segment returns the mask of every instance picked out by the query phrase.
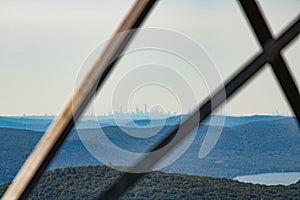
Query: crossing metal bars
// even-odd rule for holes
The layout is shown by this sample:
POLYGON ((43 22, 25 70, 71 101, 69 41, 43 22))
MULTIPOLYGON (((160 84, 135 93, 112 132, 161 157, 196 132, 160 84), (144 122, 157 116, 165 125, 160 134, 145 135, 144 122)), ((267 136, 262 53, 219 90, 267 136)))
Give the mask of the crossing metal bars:
MULTIPOLYGON (((284 93, 290 105, 296 116, 298 121, 300 122, 300 108, 299 106, 300 98, 298 89, 287 65, 283 58, 279 52, 275 58, 268 63, 270 63, 278 81, 279 82, 284 93)), ((240 0, 240 3, 248 19, 259 42, 264 49, 269 42, 274 40, 265 20, 264 19, 263 15, 258 6, 254 0, 240 0)))
MULTIPOLYGON (((185 137, 192 131, 196 123, 202 122, 215 109, 227 99, 229 99, 259 71, 266 63, 270 63, 279 82, 300 124, 300 109, 299 92, 286 64, 280 53, 280 51, 294 39, 300 33, 300 19, 298 15, 296 20, 275 40, 272 36, 264 19, 262 14, 254 0, 241 0, 240 3, 263 49, 263 51, 254 57, 225 84, 225 91, 221 88, 218 90, 200 106, 200 110, 196 110, 180 127, 182 133, 175 139, 174 135, 178 134, 178 127, 174 129, 171 133, 154 147, 150 151, 154 151, 159 149, 172 141, 172 144, 158 156, 149 155, 141 159, 133 168, 138 168, 149 169, 171 150, 185 137), (200 113, 200 121, 196 120, 200 113)), ((108 44, 98 59, 82 84, 73 96, 73 106, 71 100, 41 140, 25 163, 4 195, 3 199, 14 199, 25 198, 39 179, 42 173, 51 160, 74 125, 74 121, 76 121, 82 112, 113 66, 135 32, 134 31, 119 39, 108 44)), ((115 33, 117 33, 139 27, 155 3, 157 1, 149 0, 141 0, 136 2, 115 33)), ((103 193, 98 195, 97 199, 116 199, 122 195, 130 186, 144 176, 146 173, 124 173, 110 188, 103 193)))
MULTIPOLYGON (((222 94, 224 89, 220 88, 215 94, 213 94, 211 99, 209 98, 200 106, 200 110, 193 113, 191 117, 186 120, 180 127, 183 131, 183 134, 177 140, 173 140, 171 146, 169 143, 178 133, 178 129, 173 130, 166 138, 155 146, 151 151, 154 151, 159 149, 167 144, 169 148, 160 155, 160 157, 153 156, 153 154, 148 155, 139 161, 136 165, 132 167, 134 169, 145 168, 145 163, 150 170, 157 162, 171 150, 191 132, 195 126, 195 121, 200 112, 200 119, 198 123, 201 123, 214 110, 227 99, 230 99, 234 93, 238 91, 251 78, 268 62, 272 62, 279 55, 281 50, 295 38, 300 33, 300 19, 298 16, 296 20, 277 40, 270 41, 265 46, 264 51, 253 58, 253 59, 225 84, 226 97, 222 94)), ((147 173, 125 173, 120 177, 107 190, 97 196, 97 200, 104 200, 117 199, 133 184, 145 175, 147 173)), ((291 103, 295 103, 295 108, 300 110, 300 101, 291 103)), ((287 84, 290 82, 286 82, 283 84, 287 84)), ((300 124, 299 119, 297 124, 300 124)))

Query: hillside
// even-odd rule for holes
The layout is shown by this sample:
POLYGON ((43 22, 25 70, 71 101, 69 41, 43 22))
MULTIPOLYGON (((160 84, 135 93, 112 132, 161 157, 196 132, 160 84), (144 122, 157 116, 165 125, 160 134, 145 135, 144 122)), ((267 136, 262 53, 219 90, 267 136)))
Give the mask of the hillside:
MULTIPOLYGON (((282 118, 282 119, 263 121, 255 121, 241 125, 229 127, 224 127, 221 136, 213 150, 203 160, 198 157, 200 148, 208 127, 203 125, 198 131, 195 139, 187 151, 176 162, 161 170, 167 172, 206 176, 233 178, 237 176, 264 173, 289 172, 300 172, 300 134, 298 126, 293 118, 282 118)), ((11 181, 42 135, 42 132, 19 129, 0 128, 0 184, 11 181)), ((71 134, 51 164, 50 169, 63 168, 76 166, 101 165, 86 149, 82 143, 76 131, 74 129, 71 134)), ((102 128, 112 142, 123 149, 133 152, 144 152, 148 149, 168 133, 172 128, 172 126, 166 126, 156 135, 146 139, 133 137, 123 132, 119 127, 113 126, 102 128)), ((140 129, 134 128, 127 128, 128 131, 143 134, 152 129, 146 128, 140 129)), ((86 134, 96 131, 95 129, 85 129, 86 134)))
MULTIPOLYGON (((4 128, 0 128, 0 184, 11 181, 27 158, 30 154, 34 147, 41 137, 43 133, 34 131, 19 129, 4 128)), ((49 169, 61 168, 71 166, 95 165, 100 164, 96 159, 94 159, 84 147, 82 143, 79 139, 77 134, 73 134, 69 136, 66 142, 60 150, 56 157, 49 167, 49 169)))
MULTIPOLYGON (((136 186, 128 191, 121 199, 210 199, 286 199, 300 199, 300 182, 287 186, 267 186, 242 183, 227 179, 222 179, 176 174, 171 174, 160 172, 152 172, 141 180, 136 186)), ((33 192, 29 199, 35 200, 40 199, 61 199, 65 200, 88 199, 94 199, 97 193, 102 191, 110 185, 121 173, 121 172, 102 166, 87 167, 82 167, 59 169, 46 173, 41 180, 33 192)), ((0 195, 1 197, 8 185, 0 185, 0 195)))
POLYGON ((246 175, 263 173, 282 172, 300 172, 300 130, 295 120, 290 118, 286 119, 282 119, 270 121, 259 121, 231 127, 225 127, 222 132, 221 136, 216 145, 209 155, 203 159, 198 158, 199 149, 206 131, 205 127, 199 129, 195 140, 188 150, 172 165, 162 170, 168 172, 175 172, 179 169, 181 169, 180 173, 188 174, 192 174, 204 176, 221 177, 233 178, 240 175, 246 175))

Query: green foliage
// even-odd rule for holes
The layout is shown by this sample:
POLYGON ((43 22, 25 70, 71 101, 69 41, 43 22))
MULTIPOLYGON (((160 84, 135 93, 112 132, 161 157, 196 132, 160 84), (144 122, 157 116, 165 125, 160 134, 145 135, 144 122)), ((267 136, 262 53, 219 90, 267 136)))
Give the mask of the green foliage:
MULTIPOLYGON (((208 199, 296 199, 300 199, 300 182, 287 186, 268 186, 255 184, 243 183, 223 178, 222 179, 178 174, 170 174, 162 172, 152 172, 146 176, 126 193, 122 198, 123 199, 208 199)), ((45 173, 37 186, 32 193, 29 199, 61 199, 65 200, 70 199, 74 200, 79 199, 94 199, 97 193, 103 191, 112 184, 112 182, 120 176, 123 172, 118 171, 104 166, 89 166, 87 167, 80 167, 59 169, 45 173)), ((1 197, 8 185, 9 184, 0 185, 0 195, 1 197)))

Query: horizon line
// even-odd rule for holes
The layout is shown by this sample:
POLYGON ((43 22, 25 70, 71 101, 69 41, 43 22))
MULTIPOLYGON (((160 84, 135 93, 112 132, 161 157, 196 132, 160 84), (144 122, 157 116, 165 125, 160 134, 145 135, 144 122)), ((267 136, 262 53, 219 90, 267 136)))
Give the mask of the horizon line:
MULTIPOLYGON (((224 114, 211 114, 210 117, 211 115, 216 116, 221 116, 238 117, 242 117, 261 116, 273 116, 292 117, 296 117, 294 116, 296 115, 288 113, 290 114, 278 113, 279 114, 262 113, 243 114, 245 115, 238 114, 235 114, 228 113, 224 114)), ((51 114, 47 114, 41 115, 43 114, 32 114, 14 115, 7 115, 3 114, 5 115, 0 115, 0 117, 57 117, 58 115, 51 114)), ((186 115, 191 115, 191 113, 182 113, 184 114, 180 114, 169 116, 167 115, 169 114, 163 114, 167 117, 172 117, 186 115)), ((108 117, 106 118, 112 117, 115 115, 113 114, 111 115, 95 115, 96 118, 97 117, 108 117)), ((82 117, 89 117, 94 116, 94 115, 85 115, 82 117)), ((115 116, 115 118, 118 118, 118 116, 115 116)), ((126 113, 129 114, 131 113, 126 113)))

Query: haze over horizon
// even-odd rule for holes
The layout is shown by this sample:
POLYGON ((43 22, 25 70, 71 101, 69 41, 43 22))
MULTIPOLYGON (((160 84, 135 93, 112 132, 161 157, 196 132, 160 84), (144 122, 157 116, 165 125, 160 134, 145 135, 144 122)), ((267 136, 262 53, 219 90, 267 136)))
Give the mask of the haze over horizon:
MULTIPOLYGON (((110 36, 134 1, 115 1, 105 0, 100 2, 95 0, 85 1, 42 1, 30 0, 25 2, 4 0, 1 4, 0 11, 0 78, 2 82, 0 86, 1 94, 0 116, 45 115, 57 115, 61 108, 70 97, 79 78, 82 65, 93 50, 110 36)), ((114 111, 123 105, 124 110, 134 111, 136 105, 142 106, 146 103, 150 108, 158 105, 166 112, 186 113, 194 109, 198 102, 202 102, 209 94, 206 77, 198 78, 187 70, 190 66, 171 54, 154 51, 143 51, 124 56, 98 95, 96 101, 91 106, 94 110, 96 115, 101 115, 105 112, 114 111), (112 105, 112 96, 121 79, 135 67, 144 64, 148 64, 151 60, 167 65, 177 70, 184 78, 188 77, 195 96, 193 100, 180 100, 180 94, 174 93, 174 88, 183 91, 181 83, 174 81, 173 85, 169 88, 158 85, 147 85, 141 88, 134 88, 129 99, 124 98, 112 105)), ((169 30, 179 33, 196 42, 202 47, 217 69, 222 80, 226 80, 243 64, 261 50, 237 2, 216 0, 210 1, 193 1, 165 0, 160 1, 147 20, 143 27, 152 27, 169 30)), ((269 65, 242 90, 231 101, 227 102, 222 113, 226 113, 236 116, 262 114, 272 115, 273 113, 293 115, 269 65)), ((300 1, 260 0, 260 4, 272 31, 276 38, 292 19, 299 15, 300 1)), ((283 55, 291 70, 299 88, 300 78, 299 58, 300 46, 299 37, 293 43, 283 50, 283 55)), ((169 79, 176 80, 172 74, 167 74, 169 79)), ((174 45, 185 47, 179 42, 174 42, 174 45)), ((137 80, 144 78, 136 76, 137 80)))

